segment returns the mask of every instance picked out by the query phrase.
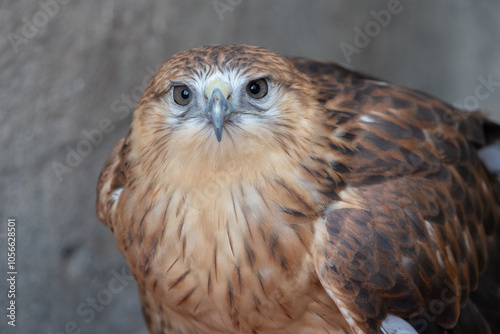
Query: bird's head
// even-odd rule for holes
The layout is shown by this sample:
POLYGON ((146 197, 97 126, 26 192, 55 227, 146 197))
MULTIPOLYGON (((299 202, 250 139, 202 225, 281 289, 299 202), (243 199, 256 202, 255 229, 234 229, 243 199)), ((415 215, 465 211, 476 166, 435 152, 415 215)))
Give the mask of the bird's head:
POLYGON ((274 149, 296 156, 301 149, 307 151, 308 142, 316 131, 318 105, 315 92, 308 77, 299 72, 292 63, 285 58, 264 48, 249 46, 207 46, 178 53, 161 66, 151 80, 139 103, 134 115, 133 128, 135 135, 142 137, 143 147, 137 148, 144 152, 164 156, 166 151, 172 153, 168 159, 185 160, 207 164, 218 164, 245 151, 249 156, 271 154, 274 149))

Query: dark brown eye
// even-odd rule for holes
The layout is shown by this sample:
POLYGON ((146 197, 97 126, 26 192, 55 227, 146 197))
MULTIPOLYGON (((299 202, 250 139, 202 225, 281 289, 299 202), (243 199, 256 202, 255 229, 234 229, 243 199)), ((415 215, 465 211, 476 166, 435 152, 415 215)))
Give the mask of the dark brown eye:
POLYGON ((173 98, 176 103, 183 106, 188 105, 192 98, 192 93, 186 85, 181 85, 179 86, 175 86, 173 90, 173 98))
POLYGON ((259 79, 257 80, 251 81, 247 86, 247 93, 252 97, 256 99, 260 99, 267 95, 268 89, 268 85, 266 79, 259 79))

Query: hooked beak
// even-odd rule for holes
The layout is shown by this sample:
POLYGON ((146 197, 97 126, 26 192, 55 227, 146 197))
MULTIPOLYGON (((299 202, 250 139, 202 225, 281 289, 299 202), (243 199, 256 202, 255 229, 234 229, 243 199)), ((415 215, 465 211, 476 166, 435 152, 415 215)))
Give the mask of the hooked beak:
POLYGON ((221 141, 223 129, 224 121, 228 119, 233 110, 232 106, 227 100, 230 92, 228 85, 222 82, 217 82, 213 84, 208 86, 206 92, 206 98, 210 95, 210 99, 206 108, 205 112, 209 120, 211 120, 214 126, 214 130, 216 137, 219 143, 221 141))

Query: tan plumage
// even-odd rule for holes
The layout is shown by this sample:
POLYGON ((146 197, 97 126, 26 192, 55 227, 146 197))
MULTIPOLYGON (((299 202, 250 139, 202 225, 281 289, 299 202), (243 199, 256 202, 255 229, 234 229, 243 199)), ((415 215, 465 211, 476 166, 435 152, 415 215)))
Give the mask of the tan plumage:
POLYGON ((212 46, 181 52, 162 65, 147 87, 137 107, 129 134, 116 145, 98 180, 97 216, 114 231, 119 249, 123 252, 139 285, 145 317, 151 333, 378 333, 388 313, 406 319, 418 330, 439 333, 442 327, 465 331, 473 329, 498 331, 499 305, 498 241, 500 220, 499 185, 478 159, 477 149, 487 143, 499 128, 478 113, 465 114, 434 98, 412 90, 379 82, 332 64, 300 59, 287 59, 262 48, 246 46, 212 46), (229 107, 222 118, 223 131, 217 133, 217 112, 229 107), (252 86, 256 81, 260 89, 268 87, 267 95, 252 86))

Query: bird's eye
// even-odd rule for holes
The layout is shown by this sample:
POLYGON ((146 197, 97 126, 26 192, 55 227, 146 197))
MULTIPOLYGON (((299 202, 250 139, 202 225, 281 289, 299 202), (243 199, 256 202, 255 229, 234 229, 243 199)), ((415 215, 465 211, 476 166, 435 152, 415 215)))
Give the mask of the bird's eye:
POLYGON ((192 94, 189 88, 185 85, 178 85, 180 86, 175 86, 173 90, 173 98, 176 103, 183 106, 188 105, 192 98, 192 94))
POLYGON ((249 82, 247 86, 247 93, 252 97, 256 99, 260 99, 267 95, 268 89, 268 85, 266 79, 260 79, 249 82))

